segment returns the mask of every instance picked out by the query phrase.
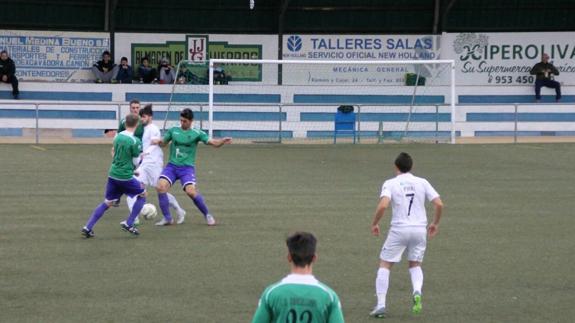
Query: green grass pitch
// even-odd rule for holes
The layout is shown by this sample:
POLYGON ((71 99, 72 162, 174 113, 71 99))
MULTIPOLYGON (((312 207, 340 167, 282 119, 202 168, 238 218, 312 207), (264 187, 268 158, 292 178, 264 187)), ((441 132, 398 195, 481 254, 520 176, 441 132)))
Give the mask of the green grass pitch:
MULTIPOLYGON (((575 206, 575 145, 571 144, 467 145, 233 145, 218 149, 200 148, 197 173, 199 188, 220 225, 208 228, 190 200, 184 196, 178 184, 171 190, 189 213, 185 225, 158 228, 147 222, 141 226, 141 236, 135 238, 120 230, 119 224, 127 214, 126 204, 110 210, 95 227, 96 238, 84 241, 79 232, 95 206, 101 202, 110 158, 109 145, 46 145, 42 150, 26 145, 0 145, 0 322, 249 322, 265 286, 282 278, 288 271, 284 238, 291 232, 304 229, 315 233, 319 241, 315 275, 335 290, 341 298, 347 322, 375 322, 367 316, 375 302, 374 285, 378 256, 385 234, 377 238, 370 235, 370 224, 383 180, 394 175, 392 164, 399 151, 407 151, 415 158, 414 174, 428 178, 440 193, 446 206, 438 237, 429 242, 424 265, 424 309, 420 316, 410 314, 410 283, 405 262, 393 267, 388 298, 389 322, 572 322, 575 315, 575 206)), ((389 226, 389 213, 382 221, 384 232, 389 226)), ((148 200, 157 205, 155 193, 151 189, 148 200)))

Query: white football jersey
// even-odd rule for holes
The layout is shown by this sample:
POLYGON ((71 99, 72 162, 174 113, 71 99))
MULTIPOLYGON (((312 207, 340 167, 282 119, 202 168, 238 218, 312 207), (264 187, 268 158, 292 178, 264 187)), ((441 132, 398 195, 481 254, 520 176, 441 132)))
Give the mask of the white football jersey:
POLYGON ((143 154, 142 164, 150 164, 163 165, 163 153, 162 148, 158 145, 152 145, 151 143, 152 139, 161 139, 161 133, 159 127, 152 123, 150 123, 144 127, 144 132, 142 138, 143 149, 144 155, 143 154))
POLYGON ((425 200, 431 201, 440 196, 426 179, 414 176, 410 173, 404 173, 384 182, 381 192, 380 197, 388 197, 391 201, 392 213, 391 226, 427 226, 427 218, 425 206, 425 200))

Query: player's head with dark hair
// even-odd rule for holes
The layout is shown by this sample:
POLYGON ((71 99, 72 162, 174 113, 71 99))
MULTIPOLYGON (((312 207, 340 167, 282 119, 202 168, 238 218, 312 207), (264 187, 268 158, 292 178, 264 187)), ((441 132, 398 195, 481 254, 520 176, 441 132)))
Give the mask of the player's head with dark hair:
POLYGON ((126 116, 125 120, 125 124, 126 128, 133 128, 137 126, 139 119, 138 115, 130 114, 126 116))
POLYGON ((192 110, 188 108, 184 108, 180 113, 180 125, 183 130, 185 130, 190 129, 194 118, 194 115, 192 110))
POLYGON ((0 52, 0 56, 2 60, 7 60, 8 56, 8 54, 7 50, 3 50, 0 52))
POLYGON ((296 232, 288 237, 286 240, 286 243, 291 261, 297 267, 305 267, 312 264, 315 259, 315 254, 317 241, 313 234, 306 232, 296 232))
POLYGON ((111 59, 111 55, 109 51, 107 50, 105 50, 102 54, 102 58, 105 60, 109 60, 111 59))
POLYGON ((194 119, 194 115, 192 110, 188 108, 184 108, 180 113, 180 117, 190 120, 190 121, 194 119))
POLYGON ((146 126, 150 123, 152 122, 153 117, 153 113, 152 104, 147 104, 147 105, 140 109, 139 111, 139 115, 141 119, 143 125, 146 126))
POLYGON ((148 104, 143 107, 143 108, 139 110, 139 113, 140 117, 145 116, 143 115, 149 116, 153 116, 153 113, 152 104, 148 104))
POLYGON ((413 165, 413 161, 411 157, 408 153, 402 152, 396 158, 394 163, 398 170, 402 173, 406 173, 411 171, 413 165))

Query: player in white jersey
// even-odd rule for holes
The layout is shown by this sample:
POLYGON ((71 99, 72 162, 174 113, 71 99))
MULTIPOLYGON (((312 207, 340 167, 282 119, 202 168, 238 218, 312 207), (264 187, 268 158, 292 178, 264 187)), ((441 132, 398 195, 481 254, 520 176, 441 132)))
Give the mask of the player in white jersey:
MULTIPOLYGON (((152 105, 150 104, 139 110, 139 114, 144 128, 142 139, 143 147, 142 159, 139 167, 135 170, 136 178, 142 183, 147 186, 156 187, 163 168, 163 152, 160 146, 152 144, 152 140, 161 138, 161 133, 159 127, 153 124, 153 114, 152 105)), ((176 222, 180 224, 184 223, 186 212, 179 204, 174 196, 168 193, 169 206, 176 210, 178 216, 176 222)), ((128 198, 127 201, 130 210, 135 202, 135 198, 128 198)))
POLYGON ((379 223, 387 208, 391 205, 392 209, 391 224, 388 235, 380 254, 380 267, 377 273, 376 284, 377 304, 370 315, 376 317, 384 317, 386 310, 386 296, 388 291, 390 270, 393 264, 400 261, 403 253, 407 248, 407 258, 409 262, 409 269, 413 290, 412 298, 413 302, 412 312, 416 314, 420 313, 422 309, 422 296, 423 274, 421 267, 426 247, 427 234, 431 239, 438 233, 439 223, 442 214, 443 204, 438 193, 426 179, 414 176, 410 173, 413 163, 411 155, 401 152, 395 161, 397 176, 384 182, 382 188, 379 202, 373 220, 371 230, 373 235, 378 236, 380 232, 379 223), (435 211, 432 223, 428 225, 425 204, 425 200, 433 202, 435 211))

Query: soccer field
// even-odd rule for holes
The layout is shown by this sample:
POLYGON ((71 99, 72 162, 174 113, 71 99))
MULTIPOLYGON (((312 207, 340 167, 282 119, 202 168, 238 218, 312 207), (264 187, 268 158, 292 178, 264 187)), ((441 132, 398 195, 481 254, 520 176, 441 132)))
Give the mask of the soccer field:
MULTIPOLYGON (((120 230, 119 222, 128 214, 124 199, 121 207, 111 209, 95 227, 95 239, 81 239, 80 230, 96 205, 102 201, 110 154, 109 145, 48 145, 37 148, 27 145, 0 145, 1 181, 0 210, 0 322, 250 322, 262 290, 288 273, 284 240, 289 233, 299 229, 313 232, 318 238, 318 261, 314 267, 316 276, 339 293, 347 322, 375 322, 367 316, 375 303, 374 283, 380 249, 385 235, 375 238, 370 233, 370 225, 382 182, 393 175, 393 160, 401 150, 412 154, 415 174, 428 178, 441 195, 446 207, 438 236, 429 242, 423 267, 425 276, 423 313, 417 317, 410 313, 411 286, 405 261, 392 269, 388 301, 389 316, 383 321, 396 322, 572 322, 575 316, 574 227, 575 144, 467 145, 231 145, 219 149, 199 148, 197 169, 198 187, 220 225, 208 228, 200 214, 177 184, 172 191, 189 213, 185 225, 157 228, 147 221, 140 227, 141 235, 135 238, 120 230)), ((157 205, 157 195, 151 189, 148 200, 157 205)), ((382 221, 384 232, 389 226, 389 212, 382 221)))

